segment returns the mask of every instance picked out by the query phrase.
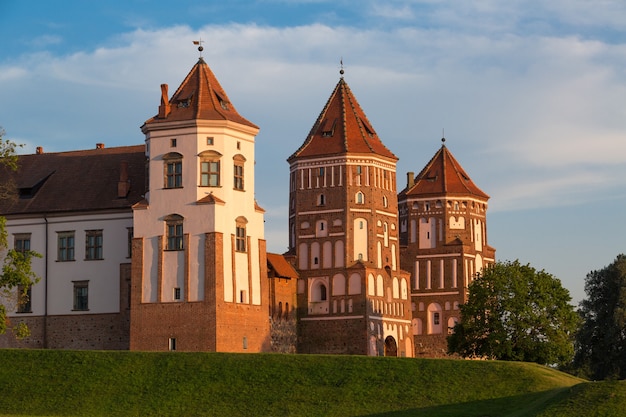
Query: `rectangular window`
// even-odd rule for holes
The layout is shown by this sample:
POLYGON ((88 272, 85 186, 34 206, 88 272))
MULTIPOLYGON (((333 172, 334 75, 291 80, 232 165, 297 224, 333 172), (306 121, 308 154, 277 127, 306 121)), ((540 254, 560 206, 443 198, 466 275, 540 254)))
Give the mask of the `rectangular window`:
POLYGON ((73 310, 78 311, 84 311, 88 310, 88 281, 74 281, 74 298, 73 296, 74 303, 73 310))
POLYGON ((177 288, 174 288, 174 300, 180 300, 181 298, 181 289, 179 287, 175 287, 177 288))
POLYGON ((32 292, 32 288, 29 284, 29 286, 18 285, 17 289, 18 291, 18 298, 17 313, 31 313, 32 311, 31 296, 32 292))
POLYGON ((170 138, 170 146, 172 147, 176 147, 177 145, 177 140, 176 138, 172 138, 171 140, 170 138))
POLYGON ((176 338, 169 338, 168 347, 170 351, 175 351, 176 349, 176 338))
POLYGON ((183 250, 183 226, 182 222, 172 222, 167 224, 167 250, 183 250))
POLYGON ((244 188, 244 169, 243 165, 238 164, 234 164, 234 188, 237 190, 243 190, 244 188))
POLYGON ((74 261, 74 231, 70 232, 58 232, 58 254, 57 261, 74 261))
POLYGON ((433 324, 435 325, 439 325, 440 323, 440 314, 437 312, 436 311, 433 315, 433 324))
POLYGON ((214 145, 214 138, 212 137, 207 137, 207 145, 214 145))
POLYGON ((236 226, 236 251, 241 252, 245 252, 246 250, 246 231, 245 227, 236 226))
POLYGON ((216 187, 220 186, 220 161, 202 161, 201 164, 201 186, 205 186, 216 187))
POLYGON ((103 230, 87 230, 86 233, 85 260, 103 260, 103 230))
POLYGON ((182 161, 171 161, 166 164, 166 188, 182 188, 182 161))
POLYGON ((30 251, 31 245, 30 247, 31 241, 31 234, 30 233, 26 234, 14 234, 14 250, 23 254, 25 254, 30 251))

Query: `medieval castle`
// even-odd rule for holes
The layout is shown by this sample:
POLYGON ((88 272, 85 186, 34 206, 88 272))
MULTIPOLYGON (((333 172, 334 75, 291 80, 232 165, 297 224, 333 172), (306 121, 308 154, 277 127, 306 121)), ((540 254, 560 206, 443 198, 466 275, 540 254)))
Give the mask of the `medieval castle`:
POLYGON ((396 183, 397 156, 383 144, 342 75, 302 145, 288 158, 289 180, 288 252, 281 254, 267 253, 264 235, 264 211, 254 199, 255 136, 260 128, 239 114, 208 65, 200 58, 170 98, 167 85, 162 85, 158 113, 143 124, 145 145, 106 148, 102 143, 90 150, 46 153, 39 147, 36 154, 19 156, 19 171, 0 173, 14 180, 19 195, 13 200, 0 201, 0 215, 6 216, 10 247, 20 251, 36 251, 43 257, 32 259, 32 267, 41 280, 30 288, 20 288, 4 300, 12 325, 25 321, 32 336, 18 340, 10 331, 0 337, 0 346, 60 349, 113 349, 242 352, 282 352, 435 357, 446 355, 446 337, 459 317, 459 305, 466 301, 469 283, 484 266, 494 262, 496 252, 487 242, 486 216, 488 197, 473 182, 444 144, 417 175, 408 172, 406 184, 396 183))

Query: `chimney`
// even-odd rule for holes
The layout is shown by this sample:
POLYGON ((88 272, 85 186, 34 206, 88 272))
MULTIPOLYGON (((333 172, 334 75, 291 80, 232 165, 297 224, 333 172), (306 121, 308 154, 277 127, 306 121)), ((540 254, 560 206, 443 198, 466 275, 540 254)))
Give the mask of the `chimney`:
POLYGON ((412 187, 415 183, 414 176, 414 172, 407 172, 407 188, 408 188, 412 187))
POLYGON ((158 117, 161 118, 167 118, 170 112, 171 108, 168 97, 168 85, 166 84, 161 84, 161 103, 159 107, 158 117))
POLYGON ((44 147, 39 146, 37 147, 36 148, 36 154, 42 154, 44 153, 43 148, 44 147))
POLYGON ((128 178, 128 161, 122 161, 120 165, 120 176, 118 184, 118 198, 126 198, 130 190, 130 182, 128 178))
POLYGON ((96 149, 103 149, 105 148, 105 144, 103 143, 96 143, 96 149))

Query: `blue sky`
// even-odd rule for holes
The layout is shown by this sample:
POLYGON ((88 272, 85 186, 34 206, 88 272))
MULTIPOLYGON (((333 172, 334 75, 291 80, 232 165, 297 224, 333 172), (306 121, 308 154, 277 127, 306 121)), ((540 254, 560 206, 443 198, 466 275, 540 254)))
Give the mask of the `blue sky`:
POLYGON ((192 40, 204 39, 204 56, 240 113, 261 127, 257 140, 256 171, 256 198, 266 210, 266 236, 269 250, 282 253, 287 247, 287 157, 300 146, 339 78, 339 61, 343 58, 346 79, 383 142, 398 156, 398 185, 404 185, 407 171, 419 172, 437 150, 445 128, 446 144, 476 183, 491 196, 488 214, 488 242, 496 247, 498 260, 517 259, 558 276, 577 304, 584 296, 585 274, 610 264, 617 254, 626 252, 626 2, 619 0, 528 0, 455 2, 439 0, 354 1, 350 0, 168 1, 130 0, 110 1, 64 0, 56 1, 0 0, 0 123, 9 139, 26 144, 25 152, 32 153, 36 145, 48 152, 90 148, 103 141, 108 147, 143 143, 139 127, 158 110, 161 82, 175 89, 199 57, 192 40))

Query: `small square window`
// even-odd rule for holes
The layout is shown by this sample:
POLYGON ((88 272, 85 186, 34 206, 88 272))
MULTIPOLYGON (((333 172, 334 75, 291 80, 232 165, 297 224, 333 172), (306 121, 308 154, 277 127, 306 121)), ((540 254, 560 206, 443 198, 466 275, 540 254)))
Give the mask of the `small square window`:
POLYGON ((214 137, 207 137, 207 145, 214 145, 214 137))
POLYGON ((172 138, 171 140, 170 138, 170 146, 172 147, 176 147, 177 145, 177 140, 176 138, 172 138))

